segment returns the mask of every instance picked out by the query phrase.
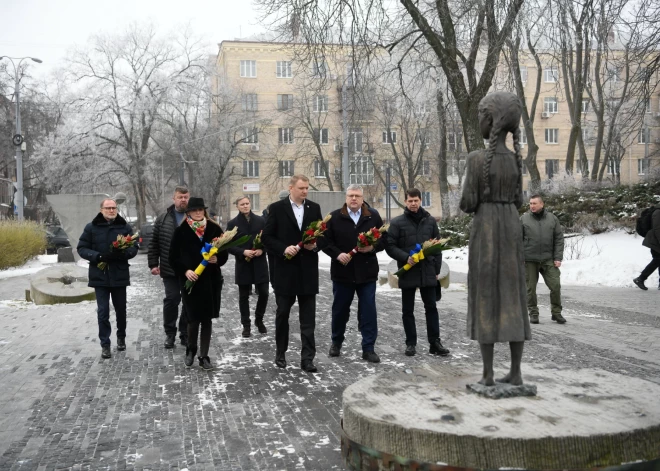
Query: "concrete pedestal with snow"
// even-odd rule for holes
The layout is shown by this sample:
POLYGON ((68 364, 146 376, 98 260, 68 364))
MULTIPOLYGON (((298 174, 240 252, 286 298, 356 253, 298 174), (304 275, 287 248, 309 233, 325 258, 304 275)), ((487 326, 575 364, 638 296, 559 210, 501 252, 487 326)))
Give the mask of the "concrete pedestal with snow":
POLYGON ((367 377, 346 388, 343 394, 343 428, 342 451, 348 469, 389 469, 395 462, 403 470, 421 469, 438 470, 450 467, 486 469, 582 469, 614 466, 613 470, 626 463, 625 470, 652 469, 647 466, 660 466, 660 385, 643 380, 598 370, 566 370, 525 364, 523 368, 524 380, 539 386, 537 396, 493 400, 469 392, 465 385, 479 380, 478 366, 468 371, 447 365, 437 365, 367 377))
POLYGON ((87 286, 88 282, 88 270, 83 268, 72 264, 58 264, 57 266, 44 269, 33 275, 30 284, 30 296, 36 305, 66 303, 75 303, 88 300, 95 300, 95 289, 87 286))

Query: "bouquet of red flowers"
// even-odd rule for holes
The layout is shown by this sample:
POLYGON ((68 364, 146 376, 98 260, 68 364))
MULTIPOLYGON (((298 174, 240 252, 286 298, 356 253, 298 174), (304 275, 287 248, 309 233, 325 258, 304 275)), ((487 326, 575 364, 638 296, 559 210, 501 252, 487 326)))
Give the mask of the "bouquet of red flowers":
MULTIPOLYGON (((262 237, 262 232, 264 231, 260 231, 254 238, 253 241, 253 245, 252 250, 258 250, 263 248, 262 237)), ((246 262, 250 262, 252 260, 251 258, 246 256, 245 259, 246 262)))
POLYGON ((361 248, 375 245, 376 242, 381 238, 383 233, 388 231, 389 225, 384 225, 379 228, 371 228, 368 232, 363 232, 358 235, 358 239, 357 246, 352 249, 348 254, 351 258, 358 253, 358 249, 361 248))
MULTIPOLYGON (((307 244, 315 243, 318 237, 322 237, 324 232, 327 230, 327 222, 331 219, 331 215, 329 214, 322 220, 318 220, 311 223, 310 224, 303 234, 302 241, 297 244, 298 247, 302 247, 307 244)), ((288 260, 292 259, 292 256, 286 255, 285 256, 288 260)))
MULTIPOLYGON (((139 239, 139 232, 134 233, 136 234, 126 236, 118 235, 116 240, 111 244, 111 250, 124 250, 128 248, 133 247, 139 239)), ((105 270, 107 267, 107 262, 101 262, 97 264, 98 269, 105 270)))

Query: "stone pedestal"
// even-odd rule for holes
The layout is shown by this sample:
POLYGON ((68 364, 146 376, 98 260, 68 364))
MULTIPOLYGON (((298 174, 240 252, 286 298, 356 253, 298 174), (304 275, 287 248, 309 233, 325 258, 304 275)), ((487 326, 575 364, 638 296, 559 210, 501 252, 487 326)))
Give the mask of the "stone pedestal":
POLYGON ((393 463, 400 470, 463 468, 490 469, 508 468, 541 470, 558 469, 595 469, 632 463, 619 469, 654 469, 647 466, 660 466, 660 385, 642 380, 597 370, 567 370, 547 369, 523 364, 524 381, 538 386, 537 396, 492 400, 467 391, 466 384, 479 380, 481 364, 468 371, 443 365, 367 377, 348 387, 343 394, 343 427, 342 452, 349 469, 389 469, 393 463))
POLYGON ((95 300, 95 289, 87 286, 88 282, 88 271, 72 263, 70 264, 59 264, 54 267, 47 268, 38 272, 32 276, 30 284, 30 295, 35 304, 41 305, 45 304, 74 303, 89 300, 95 300))

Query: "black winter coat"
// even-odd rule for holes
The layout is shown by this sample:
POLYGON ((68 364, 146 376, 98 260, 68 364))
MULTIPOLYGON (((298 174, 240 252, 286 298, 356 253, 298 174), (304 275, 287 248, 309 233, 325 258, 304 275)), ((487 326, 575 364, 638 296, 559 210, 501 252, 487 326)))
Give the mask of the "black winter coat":
POLYGON ((309 200, 305 200, 302 229, 299 229, 295 216, 291 207, 291 200, 287 198, 271 204, 269 214, 263 234, 262 239, 267 250, 275 259, 273 286, 276 294, 289 296, 318 294, 319 287, 318 266, 318 253, 301 248, 297 255, 290 260, 285 259, 284 252, 287 247, 301 242, 303 233, 310 223, 323 218, 319 205, 309 200))
POLYGON ((328 228, 324 235, 323 251, 331 258, 331 280, 340 282, 360 284, 377 281, 379 269, 376 253, 385 249, 386 233, 379 239, 372 252, 355 254, 350 262, 345 266, 336 259, 342 253, 348 253, 357 245, 358 235, 375 227, 379 228, 384 224, 378 213, 363 204, 360 218, 356 225, 349 215, 346 203, 342 208, 336 210, 331 213, 332 217, 328 223, 328 228))
POLYGON ((235 284, 240 285, 247 285, 265 283, 269 281, 268 263, 266 259, 265 252, 260 256, 254 258, 247 262, 243 253, 247 249, 252 249, 254 236, 264 229, 265 225, 265 219, 251 212, 249 222, 241 212, 236 217, 228 222, 227 227, 228 231, 238 226, 237 238, 247 235, 252 236, 249 241, 239 246, 233 247, 229 249, 229 253, 235 256, 236 260, 235 267, 235 284))
POLYGON ((651 228, 647 233, 642 244, 647 247, 657 252, 660 252, 660 204, 654 206, 656 208, 652 214, 652 224, 651 228))
MULTIPOLYGON (((391 223, 387 235, 387 245, 386 250, 389 256, 398 261, 396 265, 400 268, 406 264, 412 250, 417 243, 421 245, 427 240, 439 237, 439 229, 435 220, 424 208, 418 209, 425 214, 418 225, 406 214, 395 217, 391 223)), ((399 278, 398 283, 401 289, 435 286, 438 284, 436 276, 440 271, 442 259, 441 254, 436 256, 428 257, 416 264, 399 278)))
POLYGON ((169 262, 179 280, 184 305, 186 309, 188 320, 197 322, 203 320, 219 317, 223 279, 220 267, 228 261, 228 252, 224 250, 216 254, 218 260, 218 264, 208 264, 204 271, 199 277, 189 295, 184 286, 186 279, 185 274, 187 270, 195 270, 203 259, 201 252, 204 242, 210 243, 212 239, 224 234, 219 225, 208 219, 202 242, 185 220, 174 232, 170 247, 169 262))
POLYGON ((156 219, 148 249, 148 265, 150 269, 160 266, 160 277, 176 277, 175 273, 169 263, 169 253, 171 241, 175 230, 177 226, 175 212, 175 206, 171 205, 167 210, 156 219))
POLYGON ((86 225, 78 243, 77 252, 82 258, 89 261, 89 278, 88 287, 124 287, 130 285, 129 265, 128 260, 133 258, 137 255, 138 249, 137 244, 131 248, 125 249, 121 260, 109 261, 106 269, 102 270, 97 267, 100 254, 112 252, 112 243, 117 240, 118 235, 127 236, 133 234, 133 230, 119 214, 111 224, 99 212, 92 222, 86 225))

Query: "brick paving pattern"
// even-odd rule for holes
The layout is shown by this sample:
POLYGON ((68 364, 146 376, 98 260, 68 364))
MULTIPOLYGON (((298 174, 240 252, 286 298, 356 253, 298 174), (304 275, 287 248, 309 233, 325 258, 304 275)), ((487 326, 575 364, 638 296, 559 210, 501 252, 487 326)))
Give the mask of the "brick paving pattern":
MULTIPOLYGON (((291 342, 286 371, 274 367, 274 297, 270 301, 265 320, 269 333, 242 339, 236 287, 233 283, 233 260, 225 268, 222 315, 215 323, 210 356, 216 367, 211 373, 183 366, 184 349, 164 350, 162 326, 162 290, 160 278, 149 275, 144 254, 132 261, 126 352, 117 352, 113 346, 113 359, 101 360, 94 303, 40 307, 20 301, 28 285, 27 277, 0 280, 0 470, 108 469, 173 470, 320 470, 343 469, 340 452, 341 393, 346 386, 367 375, 437 363, 452 365, 474 365, 475 373, 480 371, 479 345, 465 338, 466 291, 460 283, 443 292, 440 308, 442 341, 453 353, 442 359, 429 354, 422 305, 418 297, 418 356, 405 357, 399 290, 378 289, 379 336, 376 348, 383 362, 374 366, 361 360, 360 339, 353 310, 341 358, 329 358, 331 289, 328 271, 321 271, 321 291, 318 300, 316 337, 318 374, 307 374, 298 369, 300 345, 296 306, 291 313, 291 342)), ((539 288, 541 324, 533 327, 534 339, 525 345, 524 362, 552 365, 558 368, 599 368, 660 383, 660 291, 653 290, 563 287, 564 315, 569 322, 562 326, 550 321, 548 291, 539 288)), ((496 346, 497 369, 502 373, 508 366, 508 345, 496 346)), ((453 280, 465 280, 459 273, 453 280)))

